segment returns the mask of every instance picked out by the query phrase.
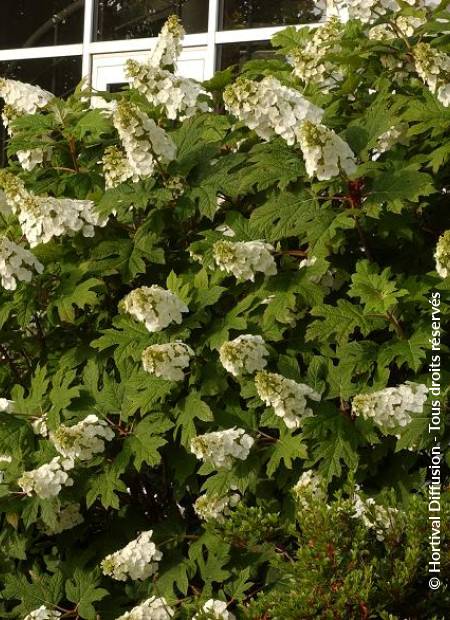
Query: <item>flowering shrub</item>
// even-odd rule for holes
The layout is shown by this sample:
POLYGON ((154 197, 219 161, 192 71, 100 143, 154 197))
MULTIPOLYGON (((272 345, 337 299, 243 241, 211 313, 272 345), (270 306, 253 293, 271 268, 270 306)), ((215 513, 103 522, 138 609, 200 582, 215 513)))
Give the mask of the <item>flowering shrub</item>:
MULTIPOLYGON (((435 442, 427 427, 440 409, 442 479, 445 483, 446 412, 449 365, 444 342, 438 367, 442 391, 430 394, 429 349, 440 346, 438 328, 449 316, 450 229, 449 194, 450 66, 448 2, 338 0, 329 3, 332 19, 323 29, 287 29, 274 37, 275 59, 247 62, 239 76, 230 68, 203 85, 173 74, 184 33, 177 19, 169 19, 147 64, 127 63, 132 88, 118 94, 92 93, 83 85, 66 101, 12 80, 0 80, 4 120, 10 135, 8 168, 0 170, 0 511, 2 522, 0 617, 25 619, 78 618, 87 620, 250 619, 256 620, 445 618, 450 602, 448 589, 428 590, 429 530, 426 481, 437 474, 429 466, 429 453, 435 442)), ((449 570, 448 496, 441 497, 441 570, 449 570)))

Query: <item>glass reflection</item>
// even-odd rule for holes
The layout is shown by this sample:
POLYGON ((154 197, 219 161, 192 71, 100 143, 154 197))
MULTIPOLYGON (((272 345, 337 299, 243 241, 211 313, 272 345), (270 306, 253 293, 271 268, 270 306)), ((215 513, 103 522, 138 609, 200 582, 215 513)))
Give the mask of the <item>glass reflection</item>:
POLYGON ((323 3, 311 0, 221 0, 221 14, 220 25, 223 30, 264 27, 317 22, 324 17, 323 3))
POLYGON ((1 8, 3 19, 0 24, 0 49, 78 43, 82 42, 83 36, 83 24, 84 0, 1 0, 1 8))
POLYGON ((207 31, 208 17, 208 0, 130 0, 125 2, 121 0, 97 0, 96 21, 95 33, 97 40, 115 40, 135 38, 154 37, 158 35, 169 14, 178 14, 182 20, 187 33, 202 32, 207 31))
POLYGON ((246 42, 220 45, 218 48, 218 69, 223 70, 233 65, 237 65, 240 70, 246 62, 252 60, 259 60, 269 58, 276 58, 276 52, 268 41, 260 41, 258 42, 246 42))

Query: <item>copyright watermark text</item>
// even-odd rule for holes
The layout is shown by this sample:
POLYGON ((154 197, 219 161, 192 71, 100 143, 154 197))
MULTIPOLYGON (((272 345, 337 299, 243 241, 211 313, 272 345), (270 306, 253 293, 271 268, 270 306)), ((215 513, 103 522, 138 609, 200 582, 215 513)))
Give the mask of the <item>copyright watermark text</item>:
POLYGON ((440 440, 441 436, 441 312, 441 304, 440 293, 435 291, 430 297, 431 311, 431 334, 429 339, 431 350, 431 361, 429 365, 431 405, 431 418, 428 426, 428 430, 432 443, 430 454, 428 494, 428 517, 430 530, 429 537, 429 559, 428 564, 429 586, 431 590, 437 590, 441 585, 440 575, 441 569, 441 466, 442 456, 440 440))

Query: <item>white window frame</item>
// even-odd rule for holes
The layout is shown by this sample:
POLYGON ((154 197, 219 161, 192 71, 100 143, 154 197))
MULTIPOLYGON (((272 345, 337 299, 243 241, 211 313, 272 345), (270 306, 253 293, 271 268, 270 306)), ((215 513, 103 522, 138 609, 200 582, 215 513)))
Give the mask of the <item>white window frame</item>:
MULTIPOLYGON (((84 13, 83 33, 82 40, 77 44, 22 48, 0 50, 0 61, 70 57, 81 57, 82 67, 80 78, 91 80, 92 63, 95 55, 100 54, 136 52, 151 49, 157 38, 148 38, 110 41, 93 41, 93 29, 95 5, 95 0, 85 0, 84 13)), ((186 35, 184 42, 184 47, 194 47, 205 46, 205 79, 212 77, 216 69, 218 46, 223 44, 262 41, 268 41, 275 34, 285 28, 285 26, 236 30, 219 30, 220 0, 209 0, 208 28, 207 32, 186 35)), ((321 24, 317 23, 307 25, 313 27, 321 24)), ((298 27, 306 25, 299 23, 298 27)))

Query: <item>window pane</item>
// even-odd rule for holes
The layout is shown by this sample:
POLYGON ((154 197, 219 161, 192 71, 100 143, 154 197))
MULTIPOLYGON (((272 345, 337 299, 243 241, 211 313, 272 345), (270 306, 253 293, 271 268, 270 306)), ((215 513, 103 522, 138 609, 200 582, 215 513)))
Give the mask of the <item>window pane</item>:
POLYGON ((48 90, 58 96, 65 97, 73 91, 81 79, 81 57, 76 56, 72 57, 50 58, 5 61, 0 62, 0 76, 25 82, 37 85, 46 90, 48 90))
MULTIPOLYGON (((26 60, 0 62, 0 76, 18 80, 38 85, 44 89, 48 90, 58 96, 66 96, 72 92, 81 79, 81 57, 63 57, 61 58, 49 58, 26 60)), ((5 149, 6 133, 0 119, 0 167, 6 164, 5 153, 5 149)), ((0 109, 3 104, 3 100, 0 100, 0 109)))
POLYGON ((223 70, 232 65, 237 65, 240 69, 248 60, 257 60, 276 57, 276 52, 268 41, 260 41, 258 42, 248 42, 232 44, 226 44, 218 46, 218 69, 223 70))
POLYGON ((84 0, 1 0, 1 8, 2 18, 0 26, 0 45, 1 49, 61 44, 80 43, 83 39, 83 22, 84 0))
POLYGON ((151 37, 157 36, 168 16, 175 14, 180 15, 187 33, 207 32, 209 0, 131 0, 127 1, 119 0, 97 0, 96 40, 114 40, 151 37))
POLYGON ((322 18, 323 10, 317 7, 318 3, 314 0, 221 0, 221 29, 225 30, 234 29, 265 27, 316 22, 322 18))

